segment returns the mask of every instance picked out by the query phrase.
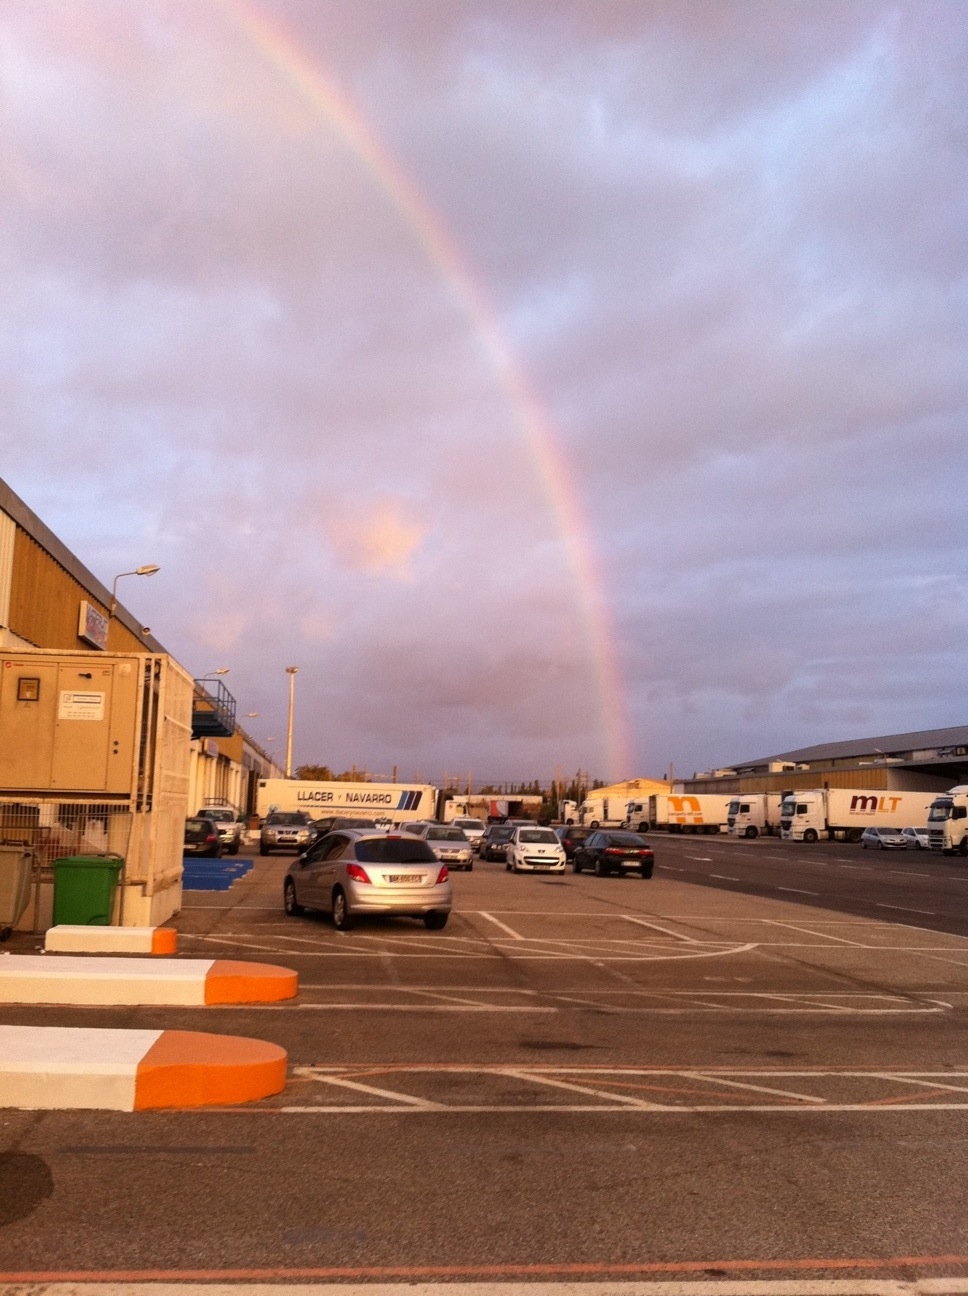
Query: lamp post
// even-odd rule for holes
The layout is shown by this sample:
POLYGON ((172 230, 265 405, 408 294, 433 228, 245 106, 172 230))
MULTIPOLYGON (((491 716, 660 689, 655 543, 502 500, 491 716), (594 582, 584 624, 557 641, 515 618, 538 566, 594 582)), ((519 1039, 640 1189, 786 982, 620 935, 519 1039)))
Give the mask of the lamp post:
POLYGON ((289 695, 287 741, 285 774, 286 778, 291 778, 292 760, 292 742, 294 699, 294 686, 295 676, 299 668, 295 666, 287 666, 286 671, 289 677, 289 695))
POLYGON ((120 573, 114 577, 111 599, 110 610, 110 619, 115 616, 117 608, 117 596, 116 589, 118 580, 124 577, 132 575, 145 576, 154 574, 160 570, 160 566, 156 564, 145 564, 131 571, 120 573))

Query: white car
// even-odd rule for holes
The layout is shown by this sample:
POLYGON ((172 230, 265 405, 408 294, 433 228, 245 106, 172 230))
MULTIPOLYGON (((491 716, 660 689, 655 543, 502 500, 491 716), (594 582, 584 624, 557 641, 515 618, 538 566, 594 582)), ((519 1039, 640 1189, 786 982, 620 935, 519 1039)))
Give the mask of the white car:
POLYGON ((905 839, 907 847, 913 849, 926 850, 930 849, 930 845, 927 828, 904 827, 901 831, 905 839))
POLYGON ((421 838, 430 846, 438 860, 449 865, 451 869, 461 869, 469 871, 473 869, 474 847, 463 831, 452 824, 420 823, 405 826, 407 834, 421 838))
POLYGON ((473 847, 477 847, 485 831, 485 825, 482 820, 471 817, 456 817, 449 826, 459 828, 463 831, 473 847))
POLYGON ((551 828, 533 827, 516 827, 507 844, 506 869, 515 873, 523 871, 565 873, 566 852, 556 833, 551 828))

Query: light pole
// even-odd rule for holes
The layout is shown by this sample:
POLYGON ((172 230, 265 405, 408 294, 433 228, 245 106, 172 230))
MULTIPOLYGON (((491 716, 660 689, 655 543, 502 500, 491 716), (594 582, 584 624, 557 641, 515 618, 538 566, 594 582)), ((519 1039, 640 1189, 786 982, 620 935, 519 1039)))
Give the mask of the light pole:
POLYGON ((292 738, 294 703, 294 686, 295 676, 299 668, 295 666, 288 666, 285 671, 289 676, 289 698, 285 777, 290 779, 292 764, 292 738))
POLYGON ((155 564, 145 564, 132 571, 120 573, 114 577, 109 614, 110 618, 114 618, 117 608, 117 598, 116 589, 118 580, 124 577, 132 575, 145 576, 154 574, 160 570, 160 566, 155 564))

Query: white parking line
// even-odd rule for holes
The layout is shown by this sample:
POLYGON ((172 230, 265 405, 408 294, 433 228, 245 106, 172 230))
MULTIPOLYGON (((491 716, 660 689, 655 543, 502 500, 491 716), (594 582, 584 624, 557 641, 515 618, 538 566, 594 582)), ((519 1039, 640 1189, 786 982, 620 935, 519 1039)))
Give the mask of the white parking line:
POLYGON ((513 939, 521 940, 525 939, 520 934, 494 917, 491 913, 484 911, 478 911, 482 917, 491 922, 502 930, 513 939))

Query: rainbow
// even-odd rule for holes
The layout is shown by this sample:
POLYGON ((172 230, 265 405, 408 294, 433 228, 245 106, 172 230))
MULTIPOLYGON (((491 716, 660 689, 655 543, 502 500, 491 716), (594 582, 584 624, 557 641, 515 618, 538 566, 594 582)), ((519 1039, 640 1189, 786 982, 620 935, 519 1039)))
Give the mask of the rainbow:
POLYGON ((630 745, 626 726, 624 697, 601 573, 586 512, 551 423, 509 347, 496 312, 442 219, 368 124, 357 105, 302 51, 277 18, 271 21, 248 0, 220 0, 228 19, 342 140, 377 183, 443 277, 472 326, 506 399, 545 489, 574 580, 593 661, 603 728, 607 778, 627 777, 630 770, 630 745))

